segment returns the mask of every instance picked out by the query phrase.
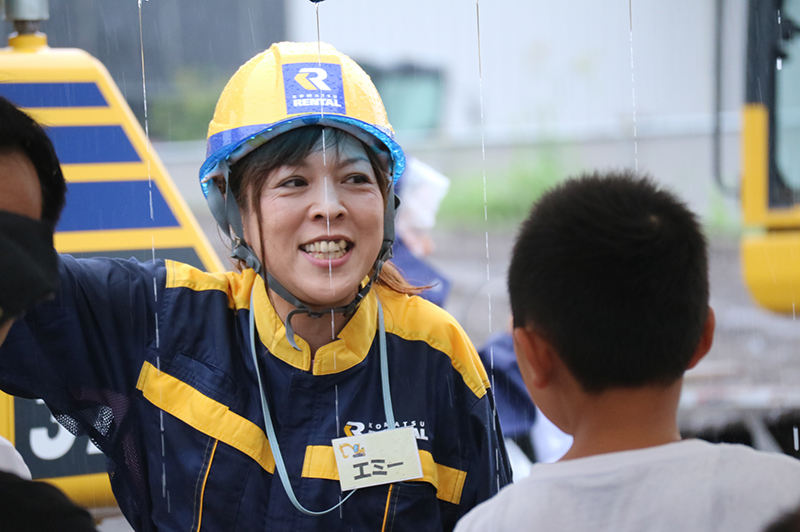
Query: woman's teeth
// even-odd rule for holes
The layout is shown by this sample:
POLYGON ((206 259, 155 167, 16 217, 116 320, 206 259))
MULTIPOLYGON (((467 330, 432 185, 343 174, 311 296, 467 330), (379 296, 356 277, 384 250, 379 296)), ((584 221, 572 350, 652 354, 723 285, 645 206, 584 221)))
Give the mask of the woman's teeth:
POLYGON ((347 242, 343 239, 336 241, 319 241, 303 245, 302 249, 313 256, 314 258, 326 260, 331 260, 343 257, 346 251, 347 242))

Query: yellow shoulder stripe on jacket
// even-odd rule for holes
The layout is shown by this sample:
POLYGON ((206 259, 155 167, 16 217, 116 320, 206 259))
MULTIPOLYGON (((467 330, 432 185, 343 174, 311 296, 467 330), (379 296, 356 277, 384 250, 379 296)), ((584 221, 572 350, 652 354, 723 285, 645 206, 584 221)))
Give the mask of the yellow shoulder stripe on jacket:
MULTIPOLYGON (((437 499, 459 505, 467 472, 435 463, 430 451, 419 450, 423 476, 415 481, 427 482, 433 485, 437 490, 437 499)), ((307 446, 302 473, 302 477, 309 478, 318 478, 338 481, 339 477, 336 465, 333 446, 307 446)))
POLYGON ((384 309, 386 331, 407 340, 422 341, 449 356, 453 366, 461 375, 467 385, 479 399, 483 397, 490 385, 485 369, 471 341, 456 320, 448 313, 439 307, 420 297, 410 297, 378 286, 379 293, 384 309))
POLYGON ((137 384, 137 389, 141 390, 145 398, 154 405, 184 422, 199 431, 239 450, 259 463, 263 469, 270 473, 274 473, 275 463, 266 435, 260 428, 249 420, 233 412, 226 406, 208 397, 186 383, 158 369, 148 362, 144 362, 137 384))
POLYGON ((249 308, 250 289, 259 278, 253 271, 249 269, 242 273, 234 272, 226 272, 210 273, 204 272, 192 266, 167 259, 165 263, 167 273, 166 282, 166 288, 187 288, 196 291, 218 290, 226 293, 229 300, 229 307, 237 309, 249 308))

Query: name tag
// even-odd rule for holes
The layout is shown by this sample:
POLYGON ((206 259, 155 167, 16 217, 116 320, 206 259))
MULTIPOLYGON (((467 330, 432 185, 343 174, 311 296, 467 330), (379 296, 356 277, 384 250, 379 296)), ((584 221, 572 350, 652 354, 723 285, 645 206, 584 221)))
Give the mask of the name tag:
POLYGON ((408 427, 336 439, 332 440, 342 491, 348 491, 352 489, 422 478, 422 471, 417 444, 412 428, 408 427))

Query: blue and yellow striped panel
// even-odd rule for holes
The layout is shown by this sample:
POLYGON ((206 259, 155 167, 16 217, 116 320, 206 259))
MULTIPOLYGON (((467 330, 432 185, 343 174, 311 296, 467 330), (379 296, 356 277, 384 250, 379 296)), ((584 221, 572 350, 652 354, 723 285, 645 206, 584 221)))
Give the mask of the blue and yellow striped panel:
POLYGON ((89 107, 108 107, 108 103, 100 91, 96 83, 84 82, 82 83, 0 83, 0 95, 15 103, 18 107, 31 108, 89 107))
POLYGON ((53 143, 60 161, 64 164, 117 163, 134 162, 141 162, 140 158, 122 127, 118 125, 97 125, 93 126, 49 126, 46 130, 53 143))
MULTIPOLYGON (((132 114, 108 75, 89 55, 76 51, 74 64, 80 64, 82 71, 70 70, 55 56, 44 63, 50 63, 40 71, 32 73, 28 64, 19 57, 18 72, 12 67, 2 69, 9 74, 0 83, 0 94, 25 110, 43 124, 54 145, 68 181, 67 203, 57 228, 56 243, 59 251, 84 256, 152 256, 154 250, 157 257, 188 261, 194 266, 208 270, 222 269, 221 264, 175 189, 132 114)), ((32 61, 42 60, 41 51, 27 57, 32 61)), ((0 53, 0 67, 4 60, 13 56, 0 53)))
MULTIPOLYGON (((148 261, 155 257, 180 261, 211 271, 220 271, 224 268, 173 183, 119 90, 102 64, 82 50, 48 48, 40 36, 37 50, 16 45, 20 38, 9 38, 9 48, 0 48, 0 95, 13 102, 42 124, 53 142, 68 183, 67 200, 54 240, 58 251, 82 257, 101 256, 148 261)), ((29 453, 28 457, 35 479, 45 479, 61 488, 76 502, 87 507, 113 506, 114 499, 101 457, 90 452, 86 440, 78 438, 66 455, 56 459, 37 460, 29 453)), ((40 411, 33 412, 0 391, 0 434, 22 446, 33 428, 41 427, 40 411)))
POLYGON ((156 185, 147 181, 115 181, 111 182, 77 182, 68 184, 68 201, 57 227, 57 231, 92 231, 165 227, 179 227, 179 224, 156 185))

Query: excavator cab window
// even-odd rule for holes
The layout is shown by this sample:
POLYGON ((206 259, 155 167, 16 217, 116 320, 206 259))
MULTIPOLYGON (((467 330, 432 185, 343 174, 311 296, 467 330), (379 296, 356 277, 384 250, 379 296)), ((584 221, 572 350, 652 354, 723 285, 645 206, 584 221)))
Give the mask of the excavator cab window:
MULTIPOLYGON (((800 204, 800 34, 800 0, 784 0, 779 14, 775 66, 775 158, 770 173, 770 179, 775 181, 775 186, 769 188, 776 190, 774 201, 780 204, 800 204)), ((772 204, 772 193, 770 199, 772 204)))
POLYGON ((768 135, 767 202, 768 211, 791 208, 800 202, 800 122, 800 38, 795 38, 800 31, 800 0, 751 0, 749 9, 747 78, 746 97, 748 104, 765 108, 768 115, 768 128, 764 133, 768 135))

